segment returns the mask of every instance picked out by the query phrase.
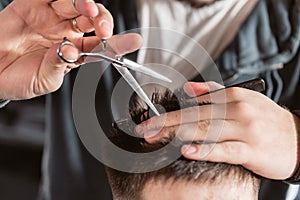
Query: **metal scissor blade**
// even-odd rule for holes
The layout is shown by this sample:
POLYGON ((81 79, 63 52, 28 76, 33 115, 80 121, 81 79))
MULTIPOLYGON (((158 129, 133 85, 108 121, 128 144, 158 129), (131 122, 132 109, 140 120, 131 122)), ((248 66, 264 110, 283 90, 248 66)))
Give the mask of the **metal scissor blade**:
POLYGON ((167 82, 172 83, 172 80, 168 78, 167 77, 160 74, 135 62, 131 60, 124 58, 121 59, 121 60, 127 68, 146 74, 150 76, 161 80, 167 82))
POLYGON ((127 82, 132 88, 139 96, 151 109, 157 116, 160 116, 160 114, 156 108, 146 94, 140 86, 133 76, 126 67, 124 67, 114 63, 112 63, 113 65, 127 82))

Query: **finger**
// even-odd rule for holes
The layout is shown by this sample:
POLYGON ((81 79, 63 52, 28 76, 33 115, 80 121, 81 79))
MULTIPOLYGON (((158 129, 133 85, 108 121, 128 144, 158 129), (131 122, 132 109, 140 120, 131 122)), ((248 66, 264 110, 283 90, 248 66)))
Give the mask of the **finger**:
POLYGON ((248 147, 245 143, 233 141, 229 141, 225 142, 212 144, 208 144, 194 145, 196 144, 182 146, 181 151, 182 155, 187 158, 193 160, 198 160, 214 162, 223 162, 231 164, 240 164, 242 165, 248 163, 248 157, 250 157, 248 149, 248 147))
POLYGON ((199 96, 209 92, 210 91, 218 90, 219 89, 223 88, 225 87, 215 82, 211 82, 213 81, 209 82, 187 82, 184 86, 184 90, 187 94, 188 95, 192 97, 199 96))
POLYGON ((239 87, 232 87, 221 90, 211 93, 200 96, 197 97, 197 101, 201 103, 202 102, 220 103, 224 103, 235 102, 244 101, 247 99, 248 99, 253 96, 259 95, 263 95, 263 94, 247 89, 239 87))
POLYGON ((63 19, 71 19, 80 15, 80 14, 76 8, 74 6, 72 2, 72 0, 58 0, 56 1, 50 3, 52 4, 50 4, 55 13, 63 19))
MULTIPOLYGON (((38 80, 39 80, 36 84, 35 88, 37 88, 38 93, 43 94, 55 91, 60 87, 63 81, 63 76, 67 73, 73 68, 77 67, 77 64, 72 64, 66 63, 60 59, 57 53, 58 44, 53 46, 49 49, 45 55, 43 61, 42 59, 41 67, 38 74, 38 80)), ((74 41, 75 46, 68 45, 61 47, 62 54, 68 59, 73 60, 77 58, 79 53, 78 48, 83 49, 91 50, 92 49, 99 44, 99 38, 95 37, 87 37, 75 39, 74 41)))
POLYGON ((71 19, 80 15, 83 15, 89 17, 94 17, 98 15, 98 9, 94 1, 90 0, 75 0, 75 5, 73 4, 73 0, 58 0, 51 3, 51 6, 57 15, 58 15, 63 19, 71 19))
POLYGON ((241 127, 233 121, 221 120, 204 120, 197 123, 184 124, 179 126, 170 127, 164 128, 155 134, 155 131, 150 132, 146 132, 144 135, 145 140, 149 143, 158 143, 167 138, 171 138, 176 137, 181 141, 186 142, 198 141, 215 142, 234 141, 238 141, 243 140, 243 134, 242 136, 243 131, 241 127))
POLYGON ((81 16, 78 17, 71 20, 75 20, 73 24, 73 27, 79 31, 79 32, 86 33, 92 32, 94 29, 94 27, 92 23, 90 18, 86 17, 81 15, 81 16))
POLYGON ((177 136, 178 130, 181 128, 178 126, 174 126, 172 127, 163 128, 160 130, 152 130, 154 131, 145 132, 144 136, 143 136, 146 141, 151 144, 167 141, 171 141, 173 138, 177 136))
POLYGON ((107 38, 111 36, 112 36, 114 23, 113 22, 113 18, 109 11, 102 5, 101 4, 97 4, 98 13, 99 13, 98 15, 92 18, 95 30, 95 33, 98 37, 103 38, 107 38))
MULTIPOLYGON (((226 104, 212 104, 210 105, 206 105, 189 107, 184 109, 166 113, 161 115, 162 116, 155 116, 149 119, 138 125, 137 125, 135 129, 136 133, 141 135, 150 130, 159 130, 163 128, 164 127, 176 126, 177 125, 196 122, 205 120, 220 119, 228 119, 227 113, 226 110, 226 104)), ((228 113, 229 116, 232 113, 228 113)))
MULTIPOLYGON (((139 34, 133 33, 127 33, 129 34, 115 35, 113 36, 107 40, 106 40, 110 49, 118 55, 124 55, 135 51, 141 47, 142 43, 142 38, 139 34)), ((74 44, 80 49, 84 52, 92 52, 96 51, 98 52, 103 50, 101 43, 101 41, 98 37, 94 36, 95 37, 87 37, 79 38, 74 40, 74 44)))
MULTIPOLYGON (((75 38, 68 40, 72 43, 70 44, 66 44, 60 47, 60 53, 63 58, 59 58, 65 61, 71 61, 71 60, 75 61, 75 63, 79 65, 80 64, 86 63, 88 60, 85 56, 79 56, 81 52, 90 52, 100 46, 99 44, 100 42, 99 38, 95 36, 90 36, 92 37, 87 37, 75 38)), ((94 61, 101 61, 101 59, 98 59, 94 61)), ((55 60, 57 58, 54 58, 54 62, 55 60)), ((56 62, 52 63, 55 64, 56 64, 56 62)))
POLYGON ((78 12, 82 15, 83 15, 87 17, 94 17, 98 15, 99 13, 99 9, 98 11, 97 4, 92 0, 75 0, 75 7, 78 12))
MULTIPOLYGON (((38 72, 38 77, 34 87, 37 95, 49 93, 55 91, 62 85, 63 79, 65 72, 68 72, 69 70, 66 63, 65 63, 58 57, 57 52, 57 46, 59 45, 55 45, 49 49, 45 55, 43 60, 42 61, 40 69, 38 72)), ((77 50, 71 47, 65 47, 64 50, 65 55, 72 58, 76 53, 77 50)), ((71 66, 74 67, 76 66, 71 66)))
POLYGON ((115 51, 117 55, 123 55, 135 51, 141 47, 143 40, 142 42, 142 38, 139 34, 133 33, 129 33, 127 34, 117 35, 113 36, 108 40, 107 41, 110 47, 115 51))
MULTIPOLYGON (((98 52, 102 50, 102 46, 99 38, 95 36, 91 36, 93 37, 74 38, 69 40, 76 46, 67 45, 62 48, 62 52, 63 56, 69 60, 72 60, 78 58, 79 51, 84 52, 93 52, 97 51, 98 52), (71 51, 65 48, 67 47, 71 48, 71 51), (77 52, 76 50, 77 47, 77 52)), ((139 34, 131 33, 130 34, 118 35, 116 35, 107 40, 110 43, 110 47, 117 51, 119 56, 120 55, 126 54, 137 50, 142 44, 141 37, 139 34)), ((100 59, 92 59, 88 58, 82 57, 78 60, 80 64, 81 63, 86 62, 100 61, 100 59)))

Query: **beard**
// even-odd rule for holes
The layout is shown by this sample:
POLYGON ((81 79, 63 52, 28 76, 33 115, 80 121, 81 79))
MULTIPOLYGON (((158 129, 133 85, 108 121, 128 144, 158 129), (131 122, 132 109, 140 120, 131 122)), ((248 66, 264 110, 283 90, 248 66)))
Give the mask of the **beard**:
POLYGON ((197 8, 199 8, 213 3, 217 0, 177 0, 179 1, 189 3, 192 7, 197 8))

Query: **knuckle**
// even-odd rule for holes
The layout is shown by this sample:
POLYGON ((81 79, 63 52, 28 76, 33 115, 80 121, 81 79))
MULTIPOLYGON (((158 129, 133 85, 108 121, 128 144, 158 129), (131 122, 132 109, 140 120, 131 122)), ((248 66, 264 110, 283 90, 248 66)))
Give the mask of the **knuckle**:
POLYGON ((242 91, 241 92, 240 88, 236 87, 231 87, 227 89, 226 88, 226 92, 227 96, 229 96, 234 99, 238 99, 242 94, 241 95, 242 91))
POLYGON ((211 121, 209 120, 201 120, 203 121, 199 121, 198 124, 198 131, 202 133, 207 133, 211 124, 211 121))
POLYGON ((239 113, 240 118, 240 122, 242 122, 247 129, 250 130, 256 129, 257 125, 257 116, 255 116, 255 112, 253 112, 253 107, 249 104, 245 102, 237 102, 235 105, 235 110, 238 114, 239 113))
POLYGON ((246 102, 243 101, 239 101, 235 103, 234 106, 234 110, 244 116, 250 115, 249 114, 251 110, 251 106, 246 102))

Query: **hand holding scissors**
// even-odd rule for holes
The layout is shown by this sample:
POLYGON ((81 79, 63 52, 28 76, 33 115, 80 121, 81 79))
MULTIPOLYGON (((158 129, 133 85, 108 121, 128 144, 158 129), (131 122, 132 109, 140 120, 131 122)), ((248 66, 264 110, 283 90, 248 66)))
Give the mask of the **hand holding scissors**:
POLYGON ((82 52, 78 50, 76 57, 70 58, 64 55, 63 51, 64 47, 70 46, 76 48, 74 44, 66 38, 64 38, 63 42, 59 44, 57 51, 58 55, 64 62, 71 63, 75 63, 79 61, 83 57, 88 57, 99 58, 107 61, 111 63, 117 70, 132 88, 139 96, 151 109, 155 114, 159 116, 160 114, 144 91, 128 69, 128 68, 132 70, 136 71, 167 82, 172 82, 170 79, 156 72, 137 63, 133 61, 123 57, 117 54, 113 48, 112 48, 107 40, 101 40, 101 50, 97 52, 82 52))
MULTIPOLYGON (((107 9, 102 5, 90 0, 29 0, 25 5, 23 0, 13 0, 0 14, 1 25, 0 40, 1 45, 0 60, 0 99, 9 100, 14 100, 27 99, 46 94, 57 90, 63 83, 65 73, 69 71, 68 67, 75 67, 75 65, 69 65, 58 58, 56 51, 58 43, 66 36, 71 39, 81 49, 87 49, 95 45, 94 42, 98 42, 100 38, 107 38, 111 37, 113 28, 113 18, 107 9), (83 37, 84 33, 94 31, 97 36, 83 37)), ((131 42, 132 46, 124 51, 118 53, 128 53, 140 47, 131 42)))

